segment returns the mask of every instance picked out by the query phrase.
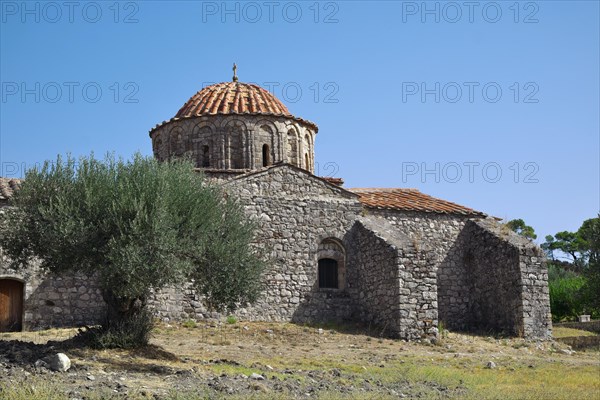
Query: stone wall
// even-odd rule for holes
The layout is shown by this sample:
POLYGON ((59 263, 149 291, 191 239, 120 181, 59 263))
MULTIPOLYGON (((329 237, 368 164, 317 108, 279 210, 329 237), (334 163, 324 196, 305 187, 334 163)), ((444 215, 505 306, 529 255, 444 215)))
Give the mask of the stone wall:
MULTIPOLYGON (((224 186, 226 190, 237 197, 244 206, 248 216, 258 223, 257 245, 268 250, 268 267, 263 277, 265 289, 257 303, 249 307, 241 307, 235 315, 247 320, 284 321, 336 321, 353 318, 354 307, 353 296, 356 292, 351 267, 347 262, 346 281, 337 289, 319 289, 318 284, 317 268, 320 249, 324 250, 323 242, 334 241, 339 244, 344 252, 350 247, 349 232, 362 208, 356 195, 312 175, 301 169, 288 165, 280 165, 241 177, 230 179, 224 186)), ((200 318, 208 316, 218 316, 205 308, 200 297, 189 289, 183 291, 172 288, 157 293, 153 302, 161 318, 200 318)))
POLYGON ((399 301, 400 295, 400 277, 399 260, 401 256, 401 248, 405 246, 395 232, 387 232, 386 238, 380 233, 374 231, 373 222, 367 218, 361 218, 353 229, 353 245, 351 251, 351 259, 356 271, 353 277, 356 279, 357 293, 358 318, 366 323, 374 325, 382 334, 399 335, 400 329, 399 323, 400 319, 401 306, 399 301))
POLYGON ((487 332, 502 332, 512 335, 522 335, 522 320, 520 316, 523 312, 520 294, 521 286, 520 281, 519 252, 517 248, 508 244, 505 240, 486 229, 481 229, 479 224, 467 224, 463 233, 464 257, 463 263, 464 273, 463 289, 468 295, 467 301, 468 307, 466 315, 467 327, 474 331, 487 332))
MULTIPOLYGON (((547 273, 543 253, 535 244, 519 236, 491 218, 471 218, 467 216, 403 211, 369 209, 367 214, 387 221, 410 239, 411 244, 429 257, 429 263, 423 272, 435 274, 437 299, 432 299, 429 307, 436 309, 439 320, 448 328, 454 330, 499 332, 531 338, 548 338, 551 334, 551 321, 547 281, 547 273)), ((432 284, 431 275, 426 282, 432 284)))
POLYGON ((466 225, 464 234, 465 252, 465 265, 470 281, 468 286, 470 295, 470 326, 484 330, 531 338, 551 338, 551 317, 549 300, 548 277, 544 255, 541 249, 533 243, 492 220, 488 220, 472 221, 466 225))
POLYGON ((359 219, 354 229, 354 261, 357 272, 356 276, 358 288, 357 302, 360 320, 375 324, 382 334, 408 339, 419 339, 424 337, 437 335, 437 324, 436 283, 435 273, 430 269, 431 257, 416 248, 408 237, 400 233, 397 228, 379 218, 365 217, 359 219))
POLYGON ((6 258, 2 255, 0 263, 0 279, 13 279, 24 283, 23 324, 23 330, 30 330, 43 329, 51 327, 63 327, 98 324, 102 321, 106 313, 106 307, 99 287, 94 279, 81 274, 53 274, 43 273, 36 264, 16 270, 9 267, 6 258))
POLYGON ((468 216, 433 213, 420 213, 409 211, 368 209, 368 214, 386 220, 409 238, 414 247, 427 254, 431 261, 429 268, 435 275, 437 290, 437 298, 432 299, 432 306, 438 310, 439 320, 443 322, 445 326, 451 329, 468 329, 468 322, 467 318, 469 299, 464 283, 466 278, 463 262, 463 248, 459 236, 469 218, 468 216))

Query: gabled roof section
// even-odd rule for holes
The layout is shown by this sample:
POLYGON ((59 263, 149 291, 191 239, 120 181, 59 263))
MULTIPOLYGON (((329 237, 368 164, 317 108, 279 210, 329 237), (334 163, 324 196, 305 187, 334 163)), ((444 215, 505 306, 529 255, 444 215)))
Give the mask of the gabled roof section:
POLYGON ((349 190, 359 195, 359 201, 366 206, 377 209, 410 211, 432 213, 483 217, 487 214, 454 203, 427 195, 415 189, 395 188, 353 188, 349 190))
POLYGON ((305 175, 310 178, 323 183, 331 189, 350 197, 357 198, 360 196, 352 191, 339 186, 330 182, 329 179, 317 176, 304 169, 288 163, 278 163, 273 165, 234 177, 223 183, 223 185, 228 185, 234 182, 246 179, 263 174, 264 175, 281 168, 288 169, 305 175))

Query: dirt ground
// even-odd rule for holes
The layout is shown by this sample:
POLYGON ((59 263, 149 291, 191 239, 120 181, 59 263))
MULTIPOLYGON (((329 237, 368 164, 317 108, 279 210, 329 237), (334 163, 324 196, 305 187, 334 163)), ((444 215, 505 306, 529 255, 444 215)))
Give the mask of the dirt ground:
POLYGON ((552 341, 540 342, 449 333, 436 342, 410 342, 381 338, 374 332, 354 327, 323 327, 276 323, 226 323, 198 324, 190 322, 185 324, 157 326, 149 347, 133 351, 84 349, 70 346, 65 342, 76 330, 56 330, 40 332, 0 334, 0 399, 51 399, 146 398, 169 399, 222 398, 392 398, 555 399, 600 399, 600 352, 593 350, 572 352, 566 345, 552 341), (42 356, 62 351, 70 357, 73 366, 66 372, 54 372, 34 364, 42 356))

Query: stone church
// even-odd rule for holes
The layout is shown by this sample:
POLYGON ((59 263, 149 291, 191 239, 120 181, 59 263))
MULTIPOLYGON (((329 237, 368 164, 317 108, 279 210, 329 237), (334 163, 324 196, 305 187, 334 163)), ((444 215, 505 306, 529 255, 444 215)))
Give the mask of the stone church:
MULTIPOLYGON (((249 217, 258 222, 257 242, 270 251, 268 268, 263 277, 265 290, 257 303, 237 310, 240 320, 292 321, 297 322, 356 321, 376 327, 382 335, 407 339, 437 336, 439 323, 452 330, 501 333, 528 338, 548 338, 551 334, 551 324, 547 275, 543 253, 536 245, 512 232, 484 213, 410 189, 398 188, 344 188, 342 179, 315 176, 314 172, 316 123, 294 116, 274 95, 255 84, 240 83, 235 75, 232 81, 208 86, 191 97, 174 117, 155 126, 149 133, 155 158, 162 160, 192 155, 198 169, 241 201, 249 217)), ((104 305, 100 291, 91 278, 79 275, 42 275, 34 264, 25 270, 11 271, 4 261, 0 266, 0 329, 27 329, 95 323, 103 317, 104 305)), ((154 292, 150 303, 157 316, 166 320, 198 319, 219 317, 205 308, 201 298, 187 286, 154 292)), ((18 184, 17 180, 1 179, 0 184, 0 203, 6 204, 18 184)))

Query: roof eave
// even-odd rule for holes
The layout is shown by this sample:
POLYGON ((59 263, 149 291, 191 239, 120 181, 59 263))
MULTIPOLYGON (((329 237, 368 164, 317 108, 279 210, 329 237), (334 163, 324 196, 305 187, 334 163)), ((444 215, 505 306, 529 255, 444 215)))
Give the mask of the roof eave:
POLYGON ((222 116, 264 116, 282 118, 291 119, 297 122, 310 128, 314 129, 315 133, 318 133, 318 126, 311 121, 307 120, 291 115, 280 114, 258 113, 231 113, 223 113, 203 114, 187 116, 178 117, 174 117, 168 120, 165 120, 158 124, 153 127, 149 132, 149 137, 153 138, 152 137, 153 132, 158 129, 173 122, 180 120, 192 119, 205 117, 222 116))

